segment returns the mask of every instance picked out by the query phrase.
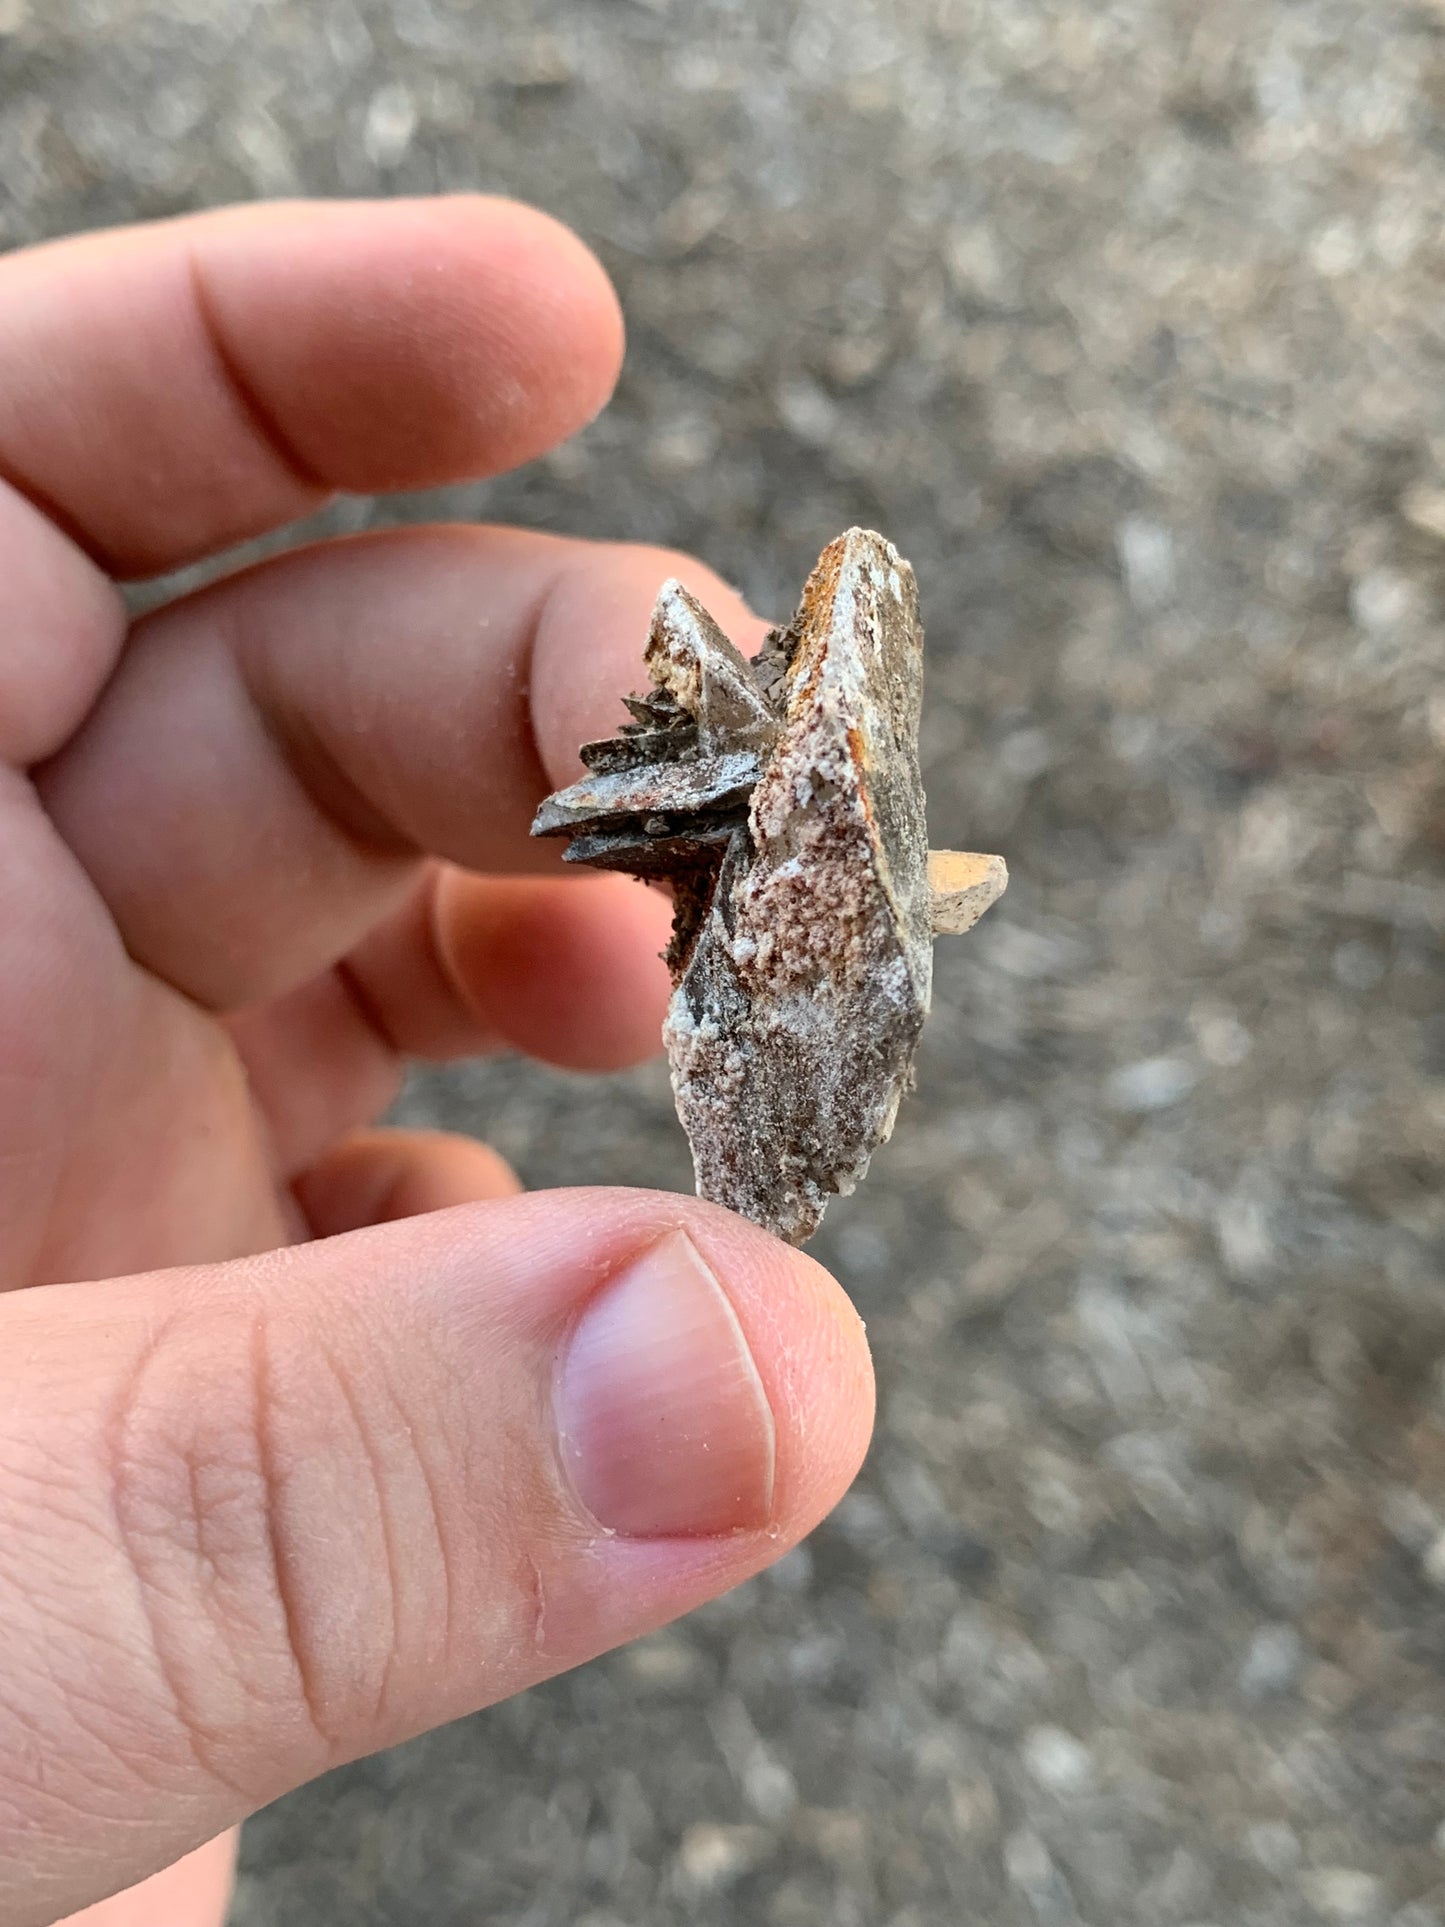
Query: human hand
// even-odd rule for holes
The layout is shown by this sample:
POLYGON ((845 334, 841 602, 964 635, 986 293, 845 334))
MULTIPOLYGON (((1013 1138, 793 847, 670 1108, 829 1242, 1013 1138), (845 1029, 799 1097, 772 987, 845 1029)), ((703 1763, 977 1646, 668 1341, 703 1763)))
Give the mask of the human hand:
MULTIPOLYGON (((707 571, 664 554, 487 528, 417 528, 292 551, 128 624, 117 582, 182 565, 314 510, 331 491, 412 489, 502 471, 564 439, 606 400, 621 356, 617 305, 595 260, 550 220, 502 202, 256 207, 64 243, 0 261, 0 1290, 0 1354, 0 1919, 35 1927, 144 1879, 314 1774, 512 1693, 661 1624, 776 1559, 830 1508, 857 1469, 871 1422, 871 1379, 859 1322, 825 1272, 731 1216, 686 1197, 604 1189, 519 1196, 505 1164, 469 1140, 364 1130, 394 1095, 404 1056, 445 1057, 507 1044, 582 1070, 617 1067, 654 1049, 664 996, 665 904, 625 879, 563 879, 526 831, 536 801, 575 772, 575 744, 612 726, 659 582, 679 571, 749 648, 762 630, 707 571)), ((87 1920, 212 1927, 224 1910, 230 1850, 220 1842, 87 1920)))

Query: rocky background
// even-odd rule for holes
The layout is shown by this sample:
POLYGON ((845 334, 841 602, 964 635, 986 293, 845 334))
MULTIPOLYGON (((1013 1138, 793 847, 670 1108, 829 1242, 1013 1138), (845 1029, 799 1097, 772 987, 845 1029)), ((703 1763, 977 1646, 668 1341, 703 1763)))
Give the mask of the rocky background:
MULTIPOLYGON (((864 1190, 833 1207, 820 1247, 867 1315, 882 1381, 881 1427, 868 1471, 834 1518, 775 1572, 658 1639, 284 1802, 249 1829, 234 1927, 710 1927, 1298 1927, 1445 1922, 1445 1044, 1441 944, 1445 923, 1445 5, 1435 0, 314 0, 0 0, 0 244, 247 197, 496 188, 546 204, 595 243, 625 292, 633 349, 618 403, 582 441, 512 482, 399 504, 348 503, 327 525, 476 514, 696 548, 769 610, 786 612, 821 543, 854 520, 884 529, 917 564, 931 633, 926 765, 934 841, 1006 852, 1014 886, 973 938, 944 947, 917 1095, 864 1190)), ((661 1071, 593 1084, 505 1062, 417 1080, 404 1111, 488 1133, 532 1182, 689 1180, 661 1071)))

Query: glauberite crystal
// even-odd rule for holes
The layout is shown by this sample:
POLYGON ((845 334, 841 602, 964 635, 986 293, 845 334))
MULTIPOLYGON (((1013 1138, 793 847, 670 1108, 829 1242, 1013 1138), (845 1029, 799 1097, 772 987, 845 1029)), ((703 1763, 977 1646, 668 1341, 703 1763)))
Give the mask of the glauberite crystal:
POLYGON ((632 718, 616 737, 581 748, 588 775, 542 804, 532 834, 570 837, 566 860, 668 881, 674 896, 674 932, 667 956, 675 987, 664 1029, 678 1112, 692 1148, 698 1193, 799 1244, 817 1229, 829 1194, 851 1192, 893 1126, 930 1001, 933 936, 967 931, 1007 886, 1002 857, 928 851, 917 744, 922 694, 922 637, 914 572, 882 536, 853 528, 824 550, 790 626, 770 633, 756 659, 745 660, 701 605, 673 580, 660 591, 645 656, 652 689, 625 702, 632 718))

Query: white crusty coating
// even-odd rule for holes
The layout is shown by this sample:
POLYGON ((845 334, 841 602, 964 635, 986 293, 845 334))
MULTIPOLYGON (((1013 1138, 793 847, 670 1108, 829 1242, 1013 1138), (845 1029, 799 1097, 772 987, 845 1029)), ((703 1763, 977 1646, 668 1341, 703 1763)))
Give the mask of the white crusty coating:
POLYGON ((737 838, 664 1028, 678 1109, 693 1150, 698 1192, 800 1243, 816 1229, 829 1194, 851 1191, 893 1125, 930 998, 932 933, 922 789, 916 751, 922 675, 922 642, 913 572, 884 538, 855 528, 828 548, 807 587, 794 629, 799 641, 788 672, 784 725, 751 798, 748 838, 737 838))

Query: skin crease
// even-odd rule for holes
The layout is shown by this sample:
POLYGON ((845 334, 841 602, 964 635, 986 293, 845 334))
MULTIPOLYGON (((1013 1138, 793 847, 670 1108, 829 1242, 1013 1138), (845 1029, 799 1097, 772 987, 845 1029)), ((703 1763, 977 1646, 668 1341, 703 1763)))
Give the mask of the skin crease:
POLYGON ((525 830, 540 795, 576 774, 575 744, 612 728, 662 579, 678 573, 751 651, 763 630, 721 583, 686 557, 496 529, 409 529, 286 554, 128 625, 116 583, 182 565, 309 512, 335 490, 409 489, 500 472, 557 444, 606 403, 623 351, 618 305, 597 262, 548 217, 501 201, 256 206, 59 243, 0 261, 0 1249, 0 1916, 15 1927, 218 1927, 226 1908, 235 1821, 320 1770, 466 1712, 662 1623, 783 1554, 843 1493, 867 1445, 873 1390, 861 1327, 834 1284, 813 1263, 697 1200, 629 1191, 521 1195, 504 1162, 470 1140, 371 1129, 396 1091, 405 1061, 512 1047, 577 1070, 615 1069, 655 1050, 665 994, 666 903, 624 878, 566 876, 525 830), (556 1361, 617 1279, 680 1262, 688 1290, 720 1294, 709 1326, 743 1347, 768 1474, 733 1529, 651 1539, 602 1532, 570 1486, 549 1418, 556 1361), (354 1522, 343 1552, 312 1550, 337 1515, 354 1522))

